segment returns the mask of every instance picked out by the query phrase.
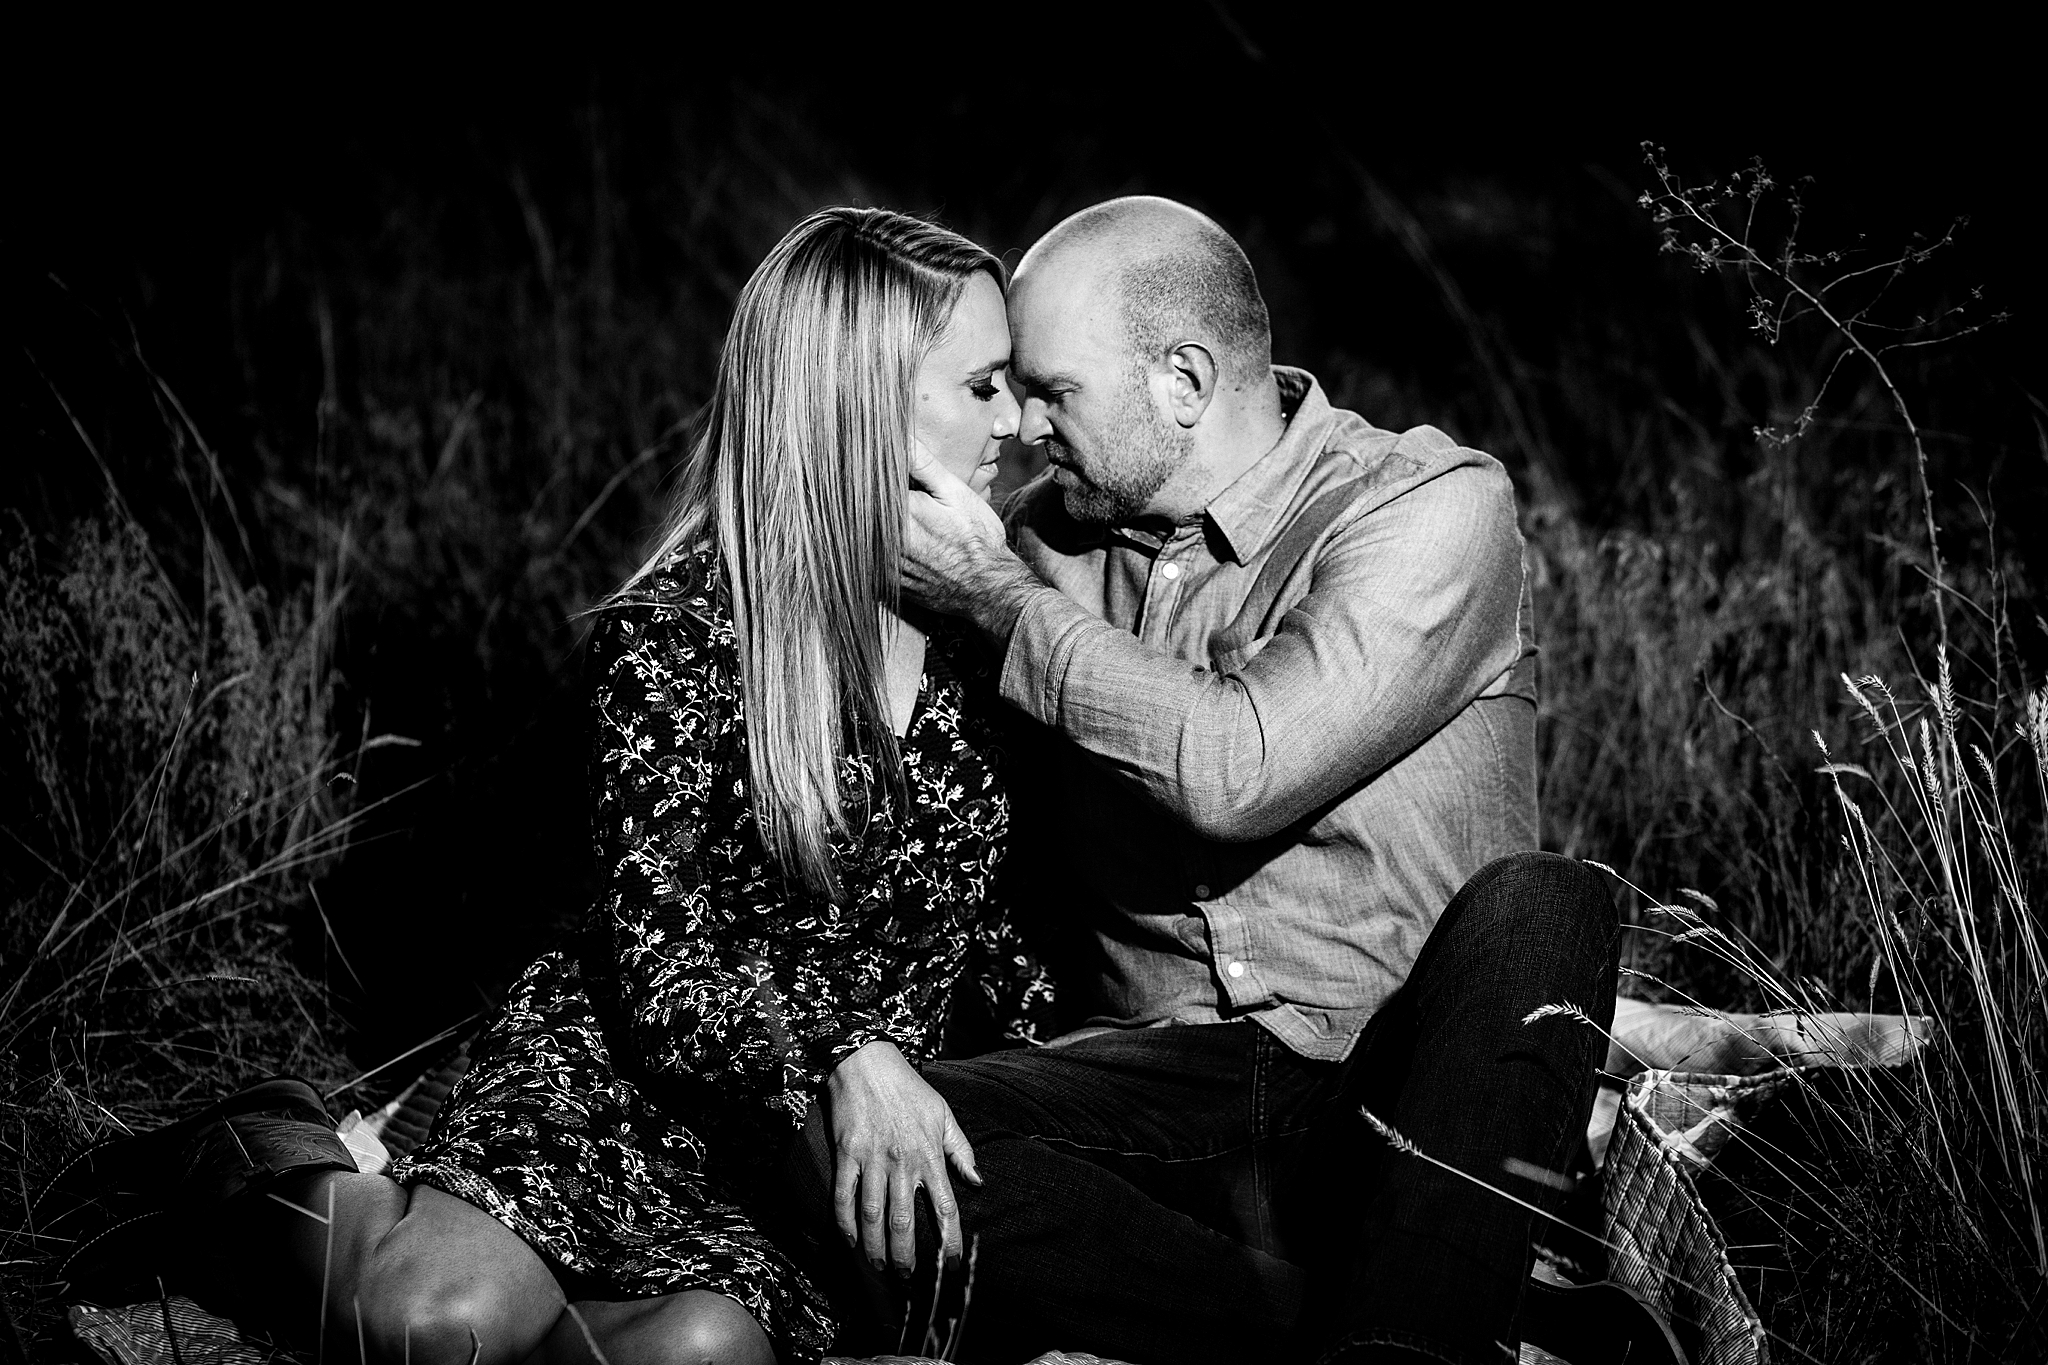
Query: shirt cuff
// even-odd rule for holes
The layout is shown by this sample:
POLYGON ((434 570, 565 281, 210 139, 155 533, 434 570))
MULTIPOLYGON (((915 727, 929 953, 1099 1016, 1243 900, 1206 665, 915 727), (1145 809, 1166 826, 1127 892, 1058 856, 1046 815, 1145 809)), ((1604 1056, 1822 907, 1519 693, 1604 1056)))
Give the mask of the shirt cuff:
POLYGON ((1058 591, 1049 587, 1032 594, 1014 626, 1005 649, 998 694, 1034 719, 1053 728, 1058 725, 1059 703, 1066 674, 1081 636, 1090 626, 1104 624, 1058 591))

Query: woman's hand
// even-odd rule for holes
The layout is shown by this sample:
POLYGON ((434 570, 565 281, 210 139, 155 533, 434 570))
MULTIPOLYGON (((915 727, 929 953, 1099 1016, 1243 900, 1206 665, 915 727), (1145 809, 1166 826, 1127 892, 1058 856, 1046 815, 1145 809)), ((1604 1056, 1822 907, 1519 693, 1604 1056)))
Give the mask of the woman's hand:
POLYGON ((918 1187, 925 1188, 939 1223, 943 1255, 954 1264, 964 1253, 959 1215, 947 1169, 948 1160, 964 1178, 979 1186, 971 1147, 944 1100, 917 1074, 893 1043, 880 1040, 868 1043, 841 1061, 829 1076, 826 1089, 834 1152, 834 1208, 840 1231, 879 1271, 886 1262, 906 1276, 915 1265, 915 1200, 918 1187))

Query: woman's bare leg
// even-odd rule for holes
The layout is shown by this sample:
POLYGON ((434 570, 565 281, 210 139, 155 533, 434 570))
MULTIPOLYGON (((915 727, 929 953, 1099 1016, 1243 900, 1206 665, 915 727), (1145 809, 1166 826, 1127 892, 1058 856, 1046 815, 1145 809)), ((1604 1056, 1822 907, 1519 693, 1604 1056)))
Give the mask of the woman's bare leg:
POLYGON ((285 1324, 322 1340, 330 1359, 463 1365, 511 1365, 530 1356, 562 1315, 564 1297, 552 1274, 523 1240, 481 1209, 429 1186, 405 1187, 383 1176, 325 1170, 283 1182, 250 1211, 256 1223, 248 1244, 257 1259, 281 1245, 285 1324))
POLYGON ((331 1359, 420 1365, 594 1365, 773 1365, 774 1355, 765 1333, 747 1310, 723 1294, 693 1291, 629 1302, 580 1302, 570 1308, 551 1272, 526 1243, 492 1216, 454 1196, 427 1186, 403 1187, 383 1176, 327 1171, 285 1181, 256 1213, 259 1226, 247 1243, 259 1260, 283 1242, 287 1317, 323 1340, 331 1359))
POLYGON ((578 1302, 569 1306, 532 1360, 532 1365, 593 1365, 600 1360, 612 1365, 774 1365, 775 1356, 766 1334, 748 1310, 728 1296, 709 1291, 695 1290, 630 1302, 578 1302))

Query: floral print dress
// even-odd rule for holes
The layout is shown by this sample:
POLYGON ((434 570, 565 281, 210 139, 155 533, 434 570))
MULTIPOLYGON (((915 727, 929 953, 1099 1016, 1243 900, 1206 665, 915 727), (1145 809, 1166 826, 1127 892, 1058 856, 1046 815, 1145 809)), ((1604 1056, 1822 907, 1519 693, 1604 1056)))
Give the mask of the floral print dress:
POLYGON ((917 1065, 937 1055, 955 983, 971 980, 1012 1039, 1031 1042, 1050 1008, 1050 985, 988 898, 1010 816, 984 729, 963 709, 967 687, 988 673, 962 632, 933 632, 915 711, 901 746, 906 804, 895 809, 867 761, 845 760, 841 795, 860 834, 837 844, 843 894, 830 901, 784 879, 766 853, 748 807, 746 734, 732 621, 714 556, 699 550, 669 560, 639 603, 606 613, 596 648, 598 850, 609 881, 576 941, 533 962, 471 1050, 472 1060, 427 1140, 393 1170, 401 1181, 437 1187, 497 1216, 588 1296, 630 1298, 704 1288, 729 1295, 752 1311, 784 1359, 812 1359, 828 1345, 835 1327, 822 1296, 749 1215, 769 1194, 784 1152, 832 1068, 867 1042, 890 1039, 917 1065))

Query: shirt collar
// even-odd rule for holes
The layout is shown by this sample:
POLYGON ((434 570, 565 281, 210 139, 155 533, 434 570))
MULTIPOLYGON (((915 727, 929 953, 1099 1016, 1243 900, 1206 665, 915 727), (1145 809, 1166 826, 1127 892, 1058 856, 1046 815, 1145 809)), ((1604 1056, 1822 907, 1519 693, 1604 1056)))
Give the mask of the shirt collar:
POLYGON ((1260 551, 1293 501, 1296 492, 1322 452, 1336 415, 1316 379, 1305 370, 1275 365, 1272 370, 1280 392, 1285 431, 1274 447, 1220 478, 1220 489, 1206 502, 1205 515, 1238 563, 1246 563, 1260 551))
MULTIPOLYGON (((1324 448, 1338 416, 1314 376, 1303 369, 1273 365, 1286 427, 1280 440, 1265 452, 1252 452, 1215 473, 1202 515, 1221 539, 1233 560, 1244 565, 1264 547, 1324 448)), ((1124 524, 1110 526, 1076 524, 1076 545, 1099 545, 1110 539, 1121 541, 1156 557, 1169 536, 1151 528, 1124 524)))

